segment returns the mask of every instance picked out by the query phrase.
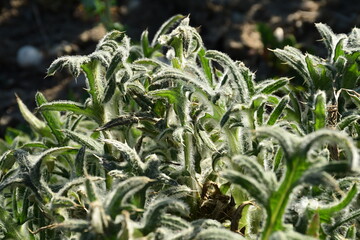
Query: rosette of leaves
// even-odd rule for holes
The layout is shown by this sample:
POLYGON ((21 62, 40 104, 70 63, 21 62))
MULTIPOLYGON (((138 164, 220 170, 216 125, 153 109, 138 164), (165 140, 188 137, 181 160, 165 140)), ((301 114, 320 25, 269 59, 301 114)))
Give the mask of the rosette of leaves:
MULTIPOLYGON (((41 239, 53 238, 58 235, 64 238, 97 239, 117 237, 127 239, 142 235, 151 238, 156 228, 161 227, 158 237, 163 232, 179 231, 172 228, 154 225, 163 216, 170 225, 187 222, 179 216, 185 216, 189 220, 201 217, 196 211, 189 216, 189 212, 179 198, 186 202, 192 209, 196 209, 200 199, 199 181, 204 181, 211 172, 211 157, 213 152, 217 152, 217 145, 223 144, 219 126, 211 119, 214 114, 220 120, 221 112, 215 114, 212 103, 215 92, 214 87, 208 84, 198 60, 202 56, 203 65, 209 68, 207 74, 211 73, 209 60, 205 59, 202 41, 195 29, 188 26, 188 18, 174 16, 161 27, 152 44, 147 41, 147 32, 143 34, 141 47, 131 45, 128 37, 116 30, 108 34, 99 42, 94 53, 84 56, 60 57, 48 68, 48 76, 65 67, 77 78, 82 72, 86 77, 88 97, 85 103, 66 101, 47 102, 40 92, 36 96, 40 118, 34 114, 18 99, 19 108, 33 130, 32 140, 25 143, 15 141, 2 156, 2 173, 1 190, 5 193, 10 192, 13 197, 4 202, 4 207, 13 217, 3 222, 7 226, 19 226, 18 231, 11 231, 6 226, 6 236, 18 236, 24 240, 29 232, 21 230, 29 224, 30 234, 41 239), (162 46, 167 46, 176 53, 174 58, 169 52, 164 63, 158 59, 162 46), (152 202, 151 192, 157 192, 167 200, 152 202), (178 208, 184 208, 177 217, 167 214, 165 208, 176 212, 178 208), (209 122, 206 128, 200 124, 209 122), (184 184, 188 184, 190 188, 184 188, 184 184), (59 151, 64 154, 55 155, 59 151), (6 203, 12 203, 10 208, 6 203)), ((219 224, 205 221, 189 222, 177 238, 186 237, 204 239, 217 236, 221 239, 241 239, 241 236, 227 231, 219 224)))
POLYGON ((323 128, 335 128, 341 130, 348 129, 350 134, 356 138, 358 135, 358 123, 359 115, 358 111, 359 101, 358 87, 359 79, 359 35, 360 31, 359 28, 354 28, 350 34, 336 34, 325 24, 319 22, 316 26, 326 47, 328 53, 326 59, 308 53, 304 54, 294 47, 287 46, 283 49, 275 49, 274 52, 276 56, 298 72, 299 76, 303 79, 305 89, 302 91, 298 91, 293 86, 291 89, 291 103, 292 109, 287 110, 291 119, 297 121, 302 126, 302 130, 308 133, 323 128))
MULTIPOLYGON (((274 141, 278 142, 284 153, 283 168, 280 174, 273 169, 280 163, 273 162, 272 167, 265 169, 259 162, 259 158, 240 155, 233 156, 232 167, 222 173, 224 178, 246 190, 256 203, 262 206, 266 214, 262 230, 258 232, 262 239, 325 239, 329 236, 339 239, 350 234, 346 229, 354 223, 354 219, 359 217, 360 212, 356 210, 358 190, 357 184, 358 178, 355 173, 359 171, 359 159, 358 150, 351 139, 343 133, 332 130, 320 130, 308 135, 300 137, 290 133, 278 127, 264 127, 256 130, 257 138, 270 137, 274 141), (332 162, 325 145, 330 142, 337 142, 343 147, 342 159, 332 162), (332 174, 344 173, 349 172, 348 177, 336 178, 332 174), (317 204, 300 203, 305 199, 313 199, 317 204), (354 177, 350 178, 352 172, 354 177), (298 203, 291 203, 293 201, 298 203)), ((353 224, 352 231, 357 228, 353 224)), ((249 235, 251 231, 249 222, 249 235)))
MULTIPOLYGON (((290 216, 289 224, 298 221, 307 226, 309 217, 316 222, 310 226, 318 227, 313 209, 305 210, 303 214, 285 214, 288 204, 296 186, 333 179, 324 173, 317 176, 311 169, 330 172, 338 167, 340 175, 357 165, 357 150, 346 136, 337 132, 321 132, 307 135, 301 121, 289 121, 289 113, 303 111, 292 104, 297 95, 288 92, 288 78, 255 81, 255 75, 240 62, 234 61, 225 54, 214 50, 206 50, 196 29, 189 26, 189 18, 177 15, 164 22, 150 43, 147 31, 143 32, 139 45, 132 45, 126 34, 116 31, 110 32, 100 41, 93 53, 85 56, 65 56, 54 61, 48 69, 48 76, 66 67, 74 77, 85 74, 88 97, 85 102, 63 101, 48 102, 39 92, 36 97, 38 115, 34 114, 18 99, 19 108, 33 130, 32 136, 19 136, 12 140, 8 139, 1 157, 1 176, 0 189, 4 194, 3 208, 5 213, 2 219, 6 236, 22 239, 29 235, 36 239, 87 239, 242 239, 242 234, 232 232, 224 227, 230 225, 231 231, 240 232, 250 238, 256 222, 260 230, 261 205, 266 213, 262 237, 288 236, 282 217, 290 216), (349 159, 336 165, 328 162, 333 158, 326 155, 327 148, 311 146, 318 139, 326 139, 330 136, 344 141, 343 151, 339 151, 339 159, 349 159), (272 138, 253 138, 254 131, 272 136, 272 138), (274 134, 262 126, 279 125, 274 134), (226 166, 231 168, 220 177, 218 172, 226 166), (251 214, 250 205, 257 205, 257 214, 251 214), (273 202, 280 200, 281 207, 273 202)), ((321 229, 323 235, 336 232, 356 215, 340 221, 336 212, 341 209, 347 210, 357 191, 344 189, 354 180, 344 179, 342 188, 347 194, 340 202, 341 207, 329 213, 319 212, 320 220, 328 226, 321 229)), ((321 103, 315 112, 320 126, 324 110, 324 92, 314 94, 321 103)), ((293 235, 303 236, 304 228, 294 226, 293 235)), ((340 178, 336 178, 336 187, 340 178)))

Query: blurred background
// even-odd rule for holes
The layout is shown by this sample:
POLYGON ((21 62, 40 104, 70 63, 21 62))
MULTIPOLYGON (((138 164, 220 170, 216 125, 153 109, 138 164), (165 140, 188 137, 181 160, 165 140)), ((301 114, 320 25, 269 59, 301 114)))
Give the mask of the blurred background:
POLYGON ((190 15, 191 25, 198 29, 208 49, 216 49, 227 53, 234 59, 243 61, 257 75, 257 79, 261 79, 285 75, 290 77, 293 73, 276 59, 269 49, 281 48, 287 44, 320 56, 325 56, 325 49, 320 41, 320 37, 313 23, 322 22, 327 24, 337 33, 349 33, 354 26, 360 26, 360 4, 358 0, 241 0, 73 0, 0 0, 0 136, 2 136, 7 126, 21 126, 21 118, 15 100, 16 92, 31 110, 35 107, 34 96, 37 90, 43 92, 48 99, 77 99, 84 85, 81 78, 76 81, 64 72, 51 77, 45 78, 47 68, 53 60, 62 55, 82 55, 90 53, 95 49, 96 44, 108 30, 119 29, 129 35, 134 43, 138 41, 143 30, 148 29, 151 38, 163 22, 173 15, 178 14, 190 15))

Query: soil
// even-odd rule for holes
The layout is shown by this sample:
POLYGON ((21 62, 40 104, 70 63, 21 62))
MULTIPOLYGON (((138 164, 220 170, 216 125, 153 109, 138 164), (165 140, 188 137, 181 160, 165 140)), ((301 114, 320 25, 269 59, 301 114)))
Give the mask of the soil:
MULTIPOLYGON (((269 55, 267 48, 274 48, 279 46, 263 41, 257 29, 261 23, 267 31, 274 32, 277 37, 292 38, 296 39, 295 45, 305 51, 309 51, 324 57, 326 52, 319 40, 321 36, 317 33, 314 23, 323 22, 327 24, 337 33, 349 33, 354 26, 360 26, 360 5, 357 0, 321 0, 317 1, 303 0, 296 1, 282 0, 198 0, 118 0, 111 10, 114 20, 121 23, 125 28, 127 34, 136 42, 144 29, 148 29, 151 37, 165 20, 174 15, 180 13, 186 15, 190 14, 191 25, 197 27, 208 49, 215 49, 226 52, 234 59, 243 61, 261 79, 281 74, 274 66, 269 55)), ((35 106, 34 99, 35 91, 42 91, 49 100, 80 97, 77 93, 82 91, 83 85, 81 79, 74 81, 72 77, 63 72, 52 77, 45 78, 46 69, 54 59, 62 55, 87 54, 93 51, 97 42, 107 32, 99 20, 99 16, 88 14, 79 0, 0 0, 0 136, 3 136, 6 126, 16 126, 22 122, 15 100, 15 92, 32 110, 35 106), (30 67, 21 67, 17 60, 17 53, 23 46, 32 46, 39 50, 43 58, 40 63, 30 67)))

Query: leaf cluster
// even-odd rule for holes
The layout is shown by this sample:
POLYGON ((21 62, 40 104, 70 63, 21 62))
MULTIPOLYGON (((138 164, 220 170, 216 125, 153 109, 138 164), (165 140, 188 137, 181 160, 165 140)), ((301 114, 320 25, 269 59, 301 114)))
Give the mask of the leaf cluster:
POLYGON ((1 234, 6 238, 17 239, 268 239, 357 239, 358 222, 359 140, 358 82, 359 78, 359 31, 356 27, 349 35, 336 35, 324 23, 316 25, 330 53, 327 59, 303 53, 292 47, 273 50, 277 56, 298 71, 306 86, 299 92, 288 77, 260 80, 243 64, 218 51, 206 49, 197 30, 189 25, 189 17, 176 15, 162 25, 150 42, 147 31, 143 32, 139 46, 132 44, 126 35, 118 31, 109 32, 98 44, 94 52, 85 56, 64 56, 54 61, 48 69, 48 77, 65 68, 76 78, 83 74, 86 78, 88 98, 84 102, 64 101, 49 101, 40 93, 36 93, 37 112, 31 112, 21 100, 17 98, 21 113, 32 129, 30 134, 10 128, 0 147, 1 234))

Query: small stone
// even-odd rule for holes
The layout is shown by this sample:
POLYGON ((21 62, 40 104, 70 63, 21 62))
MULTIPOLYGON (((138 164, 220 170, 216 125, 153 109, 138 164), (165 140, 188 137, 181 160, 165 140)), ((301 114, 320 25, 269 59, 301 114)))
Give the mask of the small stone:
POLYGON ((238 24, 236 23, 241 23, 243 22, 245 17, 243 17, 245 16, 237 12, 233 12, 231 16, 231 18, 232 22, 238 24))
POLYGON ((284 32, 283 28, 279 27, 277 27, 274 31, 273 33, 278 42, 283 42, 284 38, 284 32))
POLYGON ((30 45, 26 45, 22 47, 17 51, 17 62, 19 66, 24 67, 35 67, 40 65, 43 59, 43 55, 41 51, 37 49, 37 48, 30 45))

